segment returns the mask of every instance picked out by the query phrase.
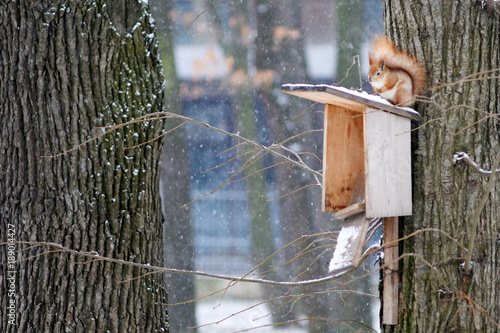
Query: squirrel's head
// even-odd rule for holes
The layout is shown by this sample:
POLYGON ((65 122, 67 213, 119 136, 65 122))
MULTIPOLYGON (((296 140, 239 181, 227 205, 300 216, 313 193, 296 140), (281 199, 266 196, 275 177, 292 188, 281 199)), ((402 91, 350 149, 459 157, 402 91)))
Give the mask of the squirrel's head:
POLYGON ((381 87, 378 86, 378 83, 382 81, 384 77, 385 73, 385 66, 383 61, 378 62, 374 62, 370 55, 370 67, 369 71, 368 80, 372 85, 375 89, 376 88, 380 89, 381 87))

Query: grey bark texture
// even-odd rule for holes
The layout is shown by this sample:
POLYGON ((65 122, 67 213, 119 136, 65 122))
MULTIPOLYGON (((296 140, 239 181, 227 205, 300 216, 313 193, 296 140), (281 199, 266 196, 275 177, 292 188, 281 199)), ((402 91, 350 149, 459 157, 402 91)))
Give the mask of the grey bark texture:
MULTIPOLYGON (((41 157, 67 151, 105 130, 95 128, 120 124, 146 114, 163 110, 163 82, 153 25, 141 1, 10 1, 0 6, 0 242, 5 241, 8 226, 13 228, 13 241, 54 242, 79 251, 96 251, 99 255, 154 265, 163 265, 161 204, 158 192, 159 172, 158 164, 162 141, 158 140, 130 149, 123 149, 151 140, 162 133, 162 121, 141 122, 122 127, 69 153, 53 158, 41 157)), ((101 261, 88 262, 83 258, 59 252, 43 254, 51 248, 17 243, 13 268, 16 272, 14 285, 6 279, 8 271, 6 245, 0 245, 0 318, 0 332, 137 332, 168 331, 165 284, 163 274, 142 275, 148 272, 138 268, 101 261), (15 325, 7 324, 7 303, 15 299, 15 325), (14 287, 14 298, 3 297, 10 286, 14 287)))
POLYGON ((500 294, 500 242, 500 199, 498 192, 500 179, 497 175, 480 216, 472 254, 473 267, 469 272, 462 269, 467 253, 459 244, 468 247, 472 239, 479 203, 487 191, 488 177, 482 176, 465 164, 452 164, 452 154, 459 151, 467 152, 483 168, 490 169, 500 150, 500 127, 498 116, 500 109, 500 82, 497 72, 485 72, 500 68, 500 40, 498 15, 490 15, 473 1, 424 1, 384 1, 385 31, 398 45, 414 54, 425 63, 428 73, 428 89, 424 94, 432 99, 429 103, 421 102, 417 107, 423 118, 413 136, 414 141, 413 168, 414 184, 413 217, 404 219, 404 234, 427 228, 439 229, 453 238, 436 231, 421 232, 402 243, 405 257, 400 263, 401 281, 398 326, 384 326, 383 332, 498 332, 500 320, 499 298, 500 294), (469 80, 460 81, 469 75, 480 72, 469 80))

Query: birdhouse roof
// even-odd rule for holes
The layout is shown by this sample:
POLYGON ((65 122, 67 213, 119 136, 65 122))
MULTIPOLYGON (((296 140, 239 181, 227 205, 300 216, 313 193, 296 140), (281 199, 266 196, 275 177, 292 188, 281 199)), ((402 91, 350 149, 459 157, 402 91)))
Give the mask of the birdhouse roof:
POLYGON ((369 94, 366 92, 353 90, 337 86, 326 85, 292 84, 285 84, 280 88, 283 92, 300 97, 324 104, 329 104, 362 113, 367 107, 374 108, 415 120, 421 119, 419 113, 412 109, 407 107, 399 107, 392 104, 379 96, 369 94))

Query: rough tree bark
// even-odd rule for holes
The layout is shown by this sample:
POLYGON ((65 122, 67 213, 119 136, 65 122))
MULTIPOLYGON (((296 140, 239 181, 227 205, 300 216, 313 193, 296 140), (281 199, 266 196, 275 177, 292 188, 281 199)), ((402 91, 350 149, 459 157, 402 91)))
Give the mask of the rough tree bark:
MULTIPOLYGON (((76 150, 55 158, 40 157, 67 151, 102 131, 95 127, 115 125, 149 113, 163 110, 163 82, 153 26, 146 9, 140 1, 24 1, 3 3, 0 8, 0 156, 0 241, 5 241, 8 230, 14 241, 55 242, 76 250, 97 252, 101 255, 155 265, 163 265, 161 206, 158 191, 161 139, 132 149, 124 149, 155 138, 161 133, 163 125, 160 121, 136 123, 121 128, 76 150)), ((36 256, 51 248, 15 244, 14 258, 10 257, 5 245, 0 245, 0 318, 0 332, 137 332, 168 331, 164 277, 160 274, 144 276, 145 270, 101 261, 86 262, 83 258, 58 252, 36 256), (5 320, 10 312, 7 307, 13 300, 15 307, 12 325, 5 320), (12 296, 4 297, 12 289, 12 296)))
POLYGON ((398 1, 384 1, 385 27, 387 34, 401 46, 424 60, 429 74, 428 85, 434 88, 425 92, 433 101, 417 105, 422 117, 421 126, 414 134, 414 212, 413 217, 404 220, 405 234, 428 228, 440 229, 457 241, 451 240, 442 233, 431 231, 422 232, 402 243, 405 258, 399 262, 402 277, 398 325, 384 327, 385 332, 498 332, 500 320, 499 298, 500 294, 499 262, 500 258, 500 199, 498 195, 499 179, 497 175, 485 206, 481 212, 472 254, 473 265, 471 271, 465 271, 462 265, 468 253, 457 244, 470 245, 480 201, 486 192, 488 177, 481 176, 465 164, 452 164, 452 153, 459 151, 465 151, 484 168, 490 168, 500 151, 499 119, 500 101, 500 83, 497 72, 474 76, 477 80, 459 82, 468 75, 500 68, 500 44, 498 15, 494 13, 488 18, 488 12, 472 1, 398 1), (457 84, 439 85, 453 82, 457 84))

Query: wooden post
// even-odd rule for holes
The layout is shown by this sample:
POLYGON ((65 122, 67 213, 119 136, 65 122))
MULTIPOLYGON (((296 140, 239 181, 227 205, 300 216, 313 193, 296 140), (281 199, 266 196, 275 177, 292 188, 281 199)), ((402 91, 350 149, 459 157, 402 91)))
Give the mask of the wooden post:
POLYGON ((399 284, 398 263, 399 253, 397 240, 399 239, 398 232, 398 217, 386 217, 383 221, 383 225, 384 245, 389 244, 389 246, 384 248, 384 262, 387 266, 384 268, 383 291, 383 324, 392 325, 397 325, 398 321, 398 290, 399 284))

